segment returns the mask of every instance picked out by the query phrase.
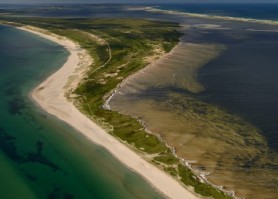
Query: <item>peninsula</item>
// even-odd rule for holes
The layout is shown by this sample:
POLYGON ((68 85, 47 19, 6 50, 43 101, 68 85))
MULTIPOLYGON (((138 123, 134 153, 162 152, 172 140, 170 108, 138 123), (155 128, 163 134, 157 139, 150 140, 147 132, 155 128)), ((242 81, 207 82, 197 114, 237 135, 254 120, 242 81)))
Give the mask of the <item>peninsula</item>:
POLYGON ((105 109, 105 102, 121 82, 134 73, 142 69, 172 50, 178 43, 181 34, 178 30, 179 25, 175 23, 157 21, 130 19, 73 19, 23 18, 19 19, 7 18, 3 23, 15 26, 24 31, 28 31, 64 46, 71 53, 66 63, 56 72, 35 88, 31 97, 45 110, 49 113, 68 123, 93 142, 104 147, 124 164, 145 178, 156 189, 169 198, 184 198, 191 199, 204 197, 223 198, 233 198, 226 193, 209 184, 188 167, 174 154, 172 149, 158 136, 145 131, 144 126, 135 118, 105 109))

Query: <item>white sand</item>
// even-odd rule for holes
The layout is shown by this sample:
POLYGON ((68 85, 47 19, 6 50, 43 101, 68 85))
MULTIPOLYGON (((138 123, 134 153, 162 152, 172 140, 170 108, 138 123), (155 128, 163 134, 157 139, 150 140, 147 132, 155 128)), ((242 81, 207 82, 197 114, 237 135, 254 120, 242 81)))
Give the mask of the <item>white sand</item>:
MULTIPOLYGON (((169 175, 143 159, 136 153, 123 144, 115 138, 107 133, 84 115, 70 102, 65 98, 64 94, 66 91, 64 87, 67 83, 68 79, 74 72, 74 71, 82 61, 79 55, 86 52, 73 42, 67 39, 56 36, 32 27, 24 27, 19 29, 34 33, 42 37, 53 41, 65 47, 70 53, 67 62, 56 72, 37 87, 35 89, 32 94, 33 99, 46 111, 51 114, 66 122, 73 127, 81 132, 85 136, 93 142, 104 147, 105 148, 126 166, 142 176, 155 188, 170 198, 179 199, 197 199, 197 197, 169 175)), ((88 61, 88 65, 90 65, 91 61, 88 61)))

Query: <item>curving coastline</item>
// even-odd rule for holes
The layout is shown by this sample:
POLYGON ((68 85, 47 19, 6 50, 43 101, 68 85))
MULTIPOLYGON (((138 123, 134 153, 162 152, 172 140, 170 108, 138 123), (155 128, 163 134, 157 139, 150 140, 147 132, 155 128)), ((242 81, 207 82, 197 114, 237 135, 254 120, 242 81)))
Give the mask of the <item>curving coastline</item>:
POLYGON ((107 133, 84 115, 70 102, 66 99, 65 94, 72 86, 76 85, 76 81, 69 83, 68 81, 71 76, 77 76, 76 80, 79 80, 83 73, 90 64, 92 60, 88 59, 88 56, 85 50, 81 49, 79 45, 65 38, 52 34, 45 30, 35 28, 30 26, 28 27, 22 27, 18 29, 30 32, 37 35, 55 42, 64 47, 71 53, 66 63, 56 72, 35 88, 32 93, 32 97, 38 104, 42 108, 47 112, 66 122, 78 130, 91 141, 105 148, 124 164, 145 178, 155 188, 169 198, 185 198, 191 199, 199 198, 185 188, 177 181, 167 174, 146 161, 133 151, 112 136, 107 133))

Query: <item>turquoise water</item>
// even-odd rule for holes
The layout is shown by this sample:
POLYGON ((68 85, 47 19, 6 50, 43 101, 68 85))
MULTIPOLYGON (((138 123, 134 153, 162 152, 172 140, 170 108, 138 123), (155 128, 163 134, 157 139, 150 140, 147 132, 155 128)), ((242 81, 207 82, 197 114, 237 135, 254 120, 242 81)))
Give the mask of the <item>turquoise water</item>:
POLYGON ((0 130, 0 199, 45 199, 72 199, 77 198, 81 199, 104 198, 163 198, 155 191, 140 177, 123 166, 105 150, 91 143, 67 125, 42 111, 28 96, 30 92, 36 85, 61 66, 69 54, 61 47, 51 42, 28 33, 4 26, 0 26, 0 109, 0 130))

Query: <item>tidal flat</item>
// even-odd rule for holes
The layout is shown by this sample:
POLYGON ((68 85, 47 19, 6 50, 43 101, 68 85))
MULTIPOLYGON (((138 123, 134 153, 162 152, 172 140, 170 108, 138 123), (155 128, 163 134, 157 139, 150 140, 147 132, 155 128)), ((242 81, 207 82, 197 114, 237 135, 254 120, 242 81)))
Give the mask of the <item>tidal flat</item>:
MULTIPOLYGON (((109 104, 112 109, 132 116, 141 120, 149 131, 160 135, 162 139, 175 149, 176 154, 183 159, 202 175, 206 176, 211 183, 221 186, 227 190, 234 190, 237 197, 256 198, 266 198, 273 199, 277 197, 278 173, 278 156, 275 147, 275 128, 268 132, 266 127, 270 122, 264 125, 256 125, 259 117, 255 118, 238 110, 245 110, 237 100, 236 96, 240 95, 242 100, 247 99, 245 107, 264 96, 263 87, 267 88, 276 100, 275 82, 267 78, 258 80, 247 77, 255 76, 258 68, 270 77, 272 73, 276 73, 275 67, 277 59, 273 53, 277 47, 275 27, 265 32, 254 30, 266 27, 252 24, 233 23, 228 21, 210 21, 206 24, 197 24, 185 27, 181 30, 185 35, 178 46, 167 56, 133 76, 121 86, 110 100, 109 104), (248 89, 254 86, 262 93, 255 92, 252 96, 248 89), (234 74, 234 78, 227 78, 230 73, 234 74), (233 97, 230 91, 237 90, 233 97)), ((253 113, 257 111, 256 115, 264 114, 262 106, 268 107, 274 103, 269 96, 252 108, 253 113)), ((277 119, 276 111, 267 113, 277 119)))

